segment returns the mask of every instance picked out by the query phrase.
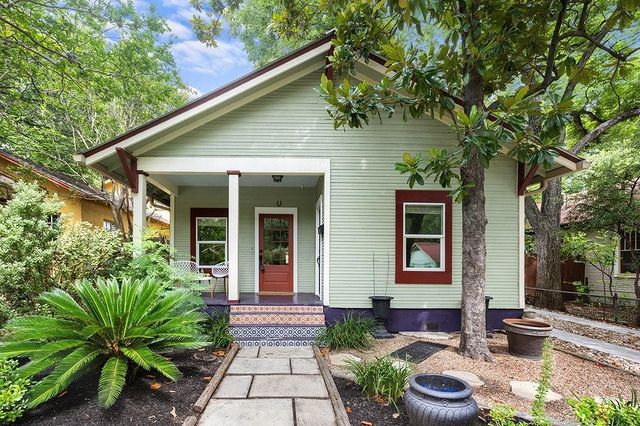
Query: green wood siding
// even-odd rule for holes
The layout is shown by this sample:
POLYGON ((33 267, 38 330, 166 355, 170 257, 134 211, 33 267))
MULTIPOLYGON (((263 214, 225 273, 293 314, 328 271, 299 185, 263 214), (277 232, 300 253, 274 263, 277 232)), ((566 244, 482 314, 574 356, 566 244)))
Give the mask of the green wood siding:
MULTIPOLYGON (((315 239, 315 209, 314 188, 265 188, 240 186, 239 245, 239 292, 254 292, 255 288, 255 207, 275 207, 277 201, 282 201, 282 207, 296 207, 298 218, 298 244, 296 257, 298 272, 298 292, 313 293, 315 289, 315 253, 314 249, 315 239)), ((175 241, 176 259, 188 259, 190 255, 190 208, 226 208, 228 204, 228 187, 183 187, 176 199, 175 222, 175 241)))
MULTIPOLYGON (((327 158, 331 159, 331 175, 330 284, 330 305, 336 307, 369 307, 371 302, 366 298, 372 294, 372 253, 375 249, 377 259, 385 259, 388 252, 394 262, 395 216, 395 189, 407 189, 406 178, 394 171, 394 163, 400 159, 403 152, 421 152, 432 146, 445 147, 454 145, 456 140, 449 127, 439 121, 430 119, 402 121, 401 113, 380 123, 376 118, 368 128, 357 130, 334 130, 324 104, 314 90, 318 85, 320 73, 313 73, 175 139, 145 154, 149 156, 181 156, 296 157, 327 158)), ((517 165, 513 160, 502 157, 495 162, 487 174, 487 278, 488 294, 494 297, 492 308, 519 308, 518 273, 519 246, 518 228, 517 165)), ((459 205, 453 205, 453 285, 394 285, 392 263, 388 294, 395 297, 392 306, 398 308, 455 308, 460 306, 461 246, 461 218, 459 205)), ((241 292, 247 289, 248 274, 252 274, 253 266, 248 264, 250 258, 243 254, 241 261, 241 292)), ((386 279, 386 266, 378 264, 376 281, 383 284, 386 279)), ((184 244, 184 226, 176 226, 176 239, 179 244, 184 244)), ((241 220, 247 220, 247 213, 242 204, 243 195, 241 191, 241 220)), ((183 221, 185 212, 180 207, 177 212, 178 221, 183 221)), ((437 184, 429 183, 423 189, 440 189, 437 184)), ((312 212, 315 200, 309 197, 309 207, 312 212)), ((180 199, 189 195, 180 193, 178 205, 183 205, 180 199)), ((313 265, 311 261, 309 274, 313 277, 313 265)), ((313 253, 313 243, 310 235, 310 252, 313 253)))

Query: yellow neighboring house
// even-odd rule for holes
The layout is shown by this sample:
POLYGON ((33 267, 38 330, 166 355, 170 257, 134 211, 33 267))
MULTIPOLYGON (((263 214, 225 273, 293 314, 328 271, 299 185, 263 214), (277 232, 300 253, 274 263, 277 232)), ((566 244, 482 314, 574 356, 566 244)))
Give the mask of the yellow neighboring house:
MULTIPOLYGON (((19 180, 35 182, 50 194, 57 194, 60 200, 64 203, 61 213, 70 225, 83 221, 108 230, 116 230, 112 212, 108 204, 104 199, 100 191, 80 181, 60 172, 50 170, 44 167, 0 149, 0 204, 4 204, 10 197, 14 183, 19 180)), ((168 211, 156 209, 147 211, 147 231, 153 238, 161 238, 168 241, 170 232, 168 211)), ((126 225, 128 222, 123 213, 123 221, 126 225)), ((132 216, 129 212, 129 221, 132 216)))

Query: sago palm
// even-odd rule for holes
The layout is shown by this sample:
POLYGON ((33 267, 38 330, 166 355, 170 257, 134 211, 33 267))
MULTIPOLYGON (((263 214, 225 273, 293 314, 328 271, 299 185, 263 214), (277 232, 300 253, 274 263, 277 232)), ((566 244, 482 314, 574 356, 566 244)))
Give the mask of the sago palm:
POLYGON ((206 339, 200 334, 200 323, 205 315, 188 303, 188 290, 182 289, 166 290, 161 283, 149 280, 132 281, 128 280, 100 279, 94 284, 85 280, 75 284, 79 302, 66 292, 58 289, 43 294, 40 299, 54 309, 56 317, 28 316, 13 319, 6 327, 6 335, 0 345, 0 357, 27 357, 30 361, 17 370, 22 377, 46 374, 31 390, 28 404, 31 409, 57 395, 85 373, 99 369, 98 397, 101 406, 108 407, 113 405, 122 391, 129 367, 139 366, 146 370, 153 369, 172 380, 177 380, 181 374, 173 362, 159 354, 180 349, 195 349, 207 345, 206 339))

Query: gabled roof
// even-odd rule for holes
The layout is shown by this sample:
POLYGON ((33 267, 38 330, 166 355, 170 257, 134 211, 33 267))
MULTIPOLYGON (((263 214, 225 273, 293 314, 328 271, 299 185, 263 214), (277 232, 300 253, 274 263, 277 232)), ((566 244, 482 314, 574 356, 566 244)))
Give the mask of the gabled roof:
MULTIPOLYGON (((110 168, 100 162, 104 159, 116 157, 116 148, 131 149, 132 154, 141 156, 145 149, 136 154, 134 147, 153 141, 148 146, 156 146, 170 140, 181 127, 187 128, 194 123, 199 124, 212 110, 238 101, 261 85, 278 78, 312 61, 326 65, 326 58, 330 53, 334 31, 321 38, 263 67, 253 71, 238 79, 200 97, 178 108, 141 125, 109 141, 80 153, 75 156, 76 161, 92 167, 100 172, 120 181, 125 181, 124 174, 114 173, 114 162, 110 168)), ((532 182, 553 178, 582 168, 586 165, 583 159, 562 148, 555 148, 558 154, 555 167, 550 170, 533 170, 536 177, 532 182)), ((372 53, 369 61, 362 65, 382 74, 386 73, 385 58, 372 53)), ((455 104, 460 105, 463 101, 453 96, 455 104)))
POLYGON ((75 193, 86 199, 95 200, 101 200, 104 198, 98 190, 70 176, 60 172, 51 170, 43 166, 21 157, 12 154, 5 150, 0 149, 0 157, 8 162, 20 167, 27 169, 56 185, 67 190, 75 193))

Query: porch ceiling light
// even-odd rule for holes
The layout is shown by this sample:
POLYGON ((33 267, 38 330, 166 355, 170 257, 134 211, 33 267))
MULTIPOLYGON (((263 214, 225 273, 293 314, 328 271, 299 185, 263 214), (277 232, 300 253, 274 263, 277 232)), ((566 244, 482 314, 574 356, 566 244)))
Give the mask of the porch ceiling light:
POLYGON ((283 179, 283 175, 272 175, 273 182, 276 183, 281 183, 283 179))

